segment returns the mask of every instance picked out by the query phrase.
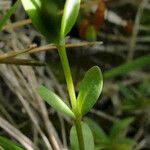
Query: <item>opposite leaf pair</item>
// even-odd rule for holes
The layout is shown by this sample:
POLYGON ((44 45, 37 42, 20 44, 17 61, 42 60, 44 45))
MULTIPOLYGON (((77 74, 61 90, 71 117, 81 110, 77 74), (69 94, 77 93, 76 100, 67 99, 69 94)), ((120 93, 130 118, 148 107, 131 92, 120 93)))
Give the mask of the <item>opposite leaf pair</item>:
MULTIPOLYGON (((103 83, 102 76, 102 74, 99 68, 100 67, 95 66, 86 72, 85 76, 80 85, 80 88, 77 100, 77 107, 78 113, 80 117, 82 116, 90 110, 96 102, 101 92, 103 83)), ((38 91, 39 93, 42 97, 45 100, 55 109, 58 111, 63 113, 69 116, 74 119, 75 117, 75 116, 71 109, 65 104, 61 98, 54 93, 50 91, 43 86, 42 85, 38 87, 38 91)))

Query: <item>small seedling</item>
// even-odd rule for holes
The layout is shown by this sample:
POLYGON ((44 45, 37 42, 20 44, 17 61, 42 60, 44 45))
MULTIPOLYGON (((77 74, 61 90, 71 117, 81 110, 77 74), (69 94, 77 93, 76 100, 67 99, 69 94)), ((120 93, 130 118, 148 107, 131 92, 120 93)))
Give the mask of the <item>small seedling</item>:
POLYGON ((77 97, 76 96, 70 68, 67 56, 65 45, 65 38, 72 28, 76 21, 79 12, 80 4, 80 0, 66 0, 64 7, 63 14, 59 13, 60 11, 56 1, 54 0, 22 0, 23 5, 26 11, 31 19, 33 24, 39 32, 45 36, 48 41, 55 44, 58 49, 58 51, 61 61, 65 76, 67 84, 70 99, 71 107, 67 106, 64 102, 61 97, 50 91, 42 85, 38 86, 38 91, 42 98, 46 101, 56 110, 72 118, 74 122, 73 126, 70 133, 70 142, 72 150, 94 150, 94 145, 92 133, 90 129, 87 124, 81 121, 83 116, 91 109, 98 99, 101 92, 103 83, 102 74, 100 68, 97 66, 92 67, 91 69, 87 71, 80 85, 79 93, 77 97))

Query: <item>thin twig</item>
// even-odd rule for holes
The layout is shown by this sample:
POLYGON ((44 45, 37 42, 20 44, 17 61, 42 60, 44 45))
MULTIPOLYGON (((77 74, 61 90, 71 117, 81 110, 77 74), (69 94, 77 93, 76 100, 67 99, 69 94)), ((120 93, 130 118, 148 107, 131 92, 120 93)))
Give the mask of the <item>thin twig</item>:
MULTIPOLYGON (((12 58, 23 54, 26 54, 31 53, 29 54, 36 53, 46 51, 55 50, 57 49, 55 45, 51 44, 47 44, 49 45, 46 45, 38 47, 34 46, 28 49, 22 50, 16 50, 11 52, 5 53, 0 55, 0 61, 7 59, 8 61, 8 58, 12 58)), ((88 46, 96 45, 100 45, 103 43, 100 41, 96 41, 98 42, 83 42, 76 44, 66 44, 66 48, 74 48, 88 46)))
POLYGON ((0 56, 0 60, 2 60, 15 57, 22 54, 26 53, 37 47, 38 46, 34 45, 33 46, 24 50, 11 51, 6 53, 1 54, 0 56))
POLYGON ((47 64, 45 62, 35 61, 36 60, 22 59, 16 58, 12 58, 10 59, 6 59, 0 60, 0 64, 7 64, 18 65, 33 66, 44 66, 47 64))
POLYGON ((30 24, 32 23, 31 19, 27 19, 13 23, 8 24, 4 26, 2 30, 14 29, 15 28, 21 27, 25 25, 30 24))

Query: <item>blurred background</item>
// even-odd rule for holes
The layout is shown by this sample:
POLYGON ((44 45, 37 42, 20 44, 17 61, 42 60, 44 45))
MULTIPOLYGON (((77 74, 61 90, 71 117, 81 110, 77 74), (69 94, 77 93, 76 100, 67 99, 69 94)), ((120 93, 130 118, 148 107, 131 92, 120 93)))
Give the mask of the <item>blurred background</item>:
MULTIPOLYGON (((78 95, 79 85, 86 70, 94 65, 98 65, 101 69, 103 73, 104 82, 103 91, 98 101, 91 111, 84 118, 92 129, 96 146, 95 150, 150 150, 150 0, 82 0, 81 5, 80 13, 76 24, 67 38, 66 41, 68 47, 67 51, 76 91, 78 95)), ((48 43, 43 36, 38 33, 32 25, 21 4, 20 4, 0 33, 0 135, 8 138, 17 143, 27 150, 46 150, 57 149, 55 150, 69 149, 69 133, 72 123, 70 119, 56 112, 41 99, 36 90, 38 84, 43 84, 50 89, 65 99, 68 100, 68 95, 64 76, 57 51, 53 44, 48 43), (8 55, 8 58, 4 59, 4 53, 8 55)), ((15 2, 15 0, 0 0, 0 18, 2 18, 15 2)), ((64 1, 58 0, 58 4, 62 9, 64 1)))

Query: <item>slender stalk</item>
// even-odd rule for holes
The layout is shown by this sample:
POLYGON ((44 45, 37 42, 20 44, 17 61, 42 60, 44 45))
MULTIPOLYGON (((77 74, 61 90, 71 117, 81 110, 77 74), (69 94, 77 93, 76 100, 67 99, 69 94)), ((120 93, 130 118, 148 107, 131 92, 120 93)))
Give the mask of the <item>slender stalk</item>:
POLYGON ((80 119, 76 119, 75 121, 75 125, 77 133, 79 145, 80 150, 84 150, 84 145, 83 134, 81 124, 81 120, 80 119))
POLYGON ((61 42, 61 44, 59 45, 57 45, 58 50, 61 61, 63 68, 68 89, 70 99, 73 112, 75 113, 76 117, 74 121, 77 133, 79 145, 80 150, 84 150, 84 143, 82 130, 81 123, 81 119, 82 118, 78 117, 78 111, 77 107, 76 98, 74 86, 73 82, 70 68, 67 55, 65 46, 65 42, 61 42))
POLYGON ((70 98, 73 111, 75 111, 76 107, 76 99, 74 87, 71 73, 69 64, 66 52, 66 50, 65 46, 58 46, 58 50, 61 61, 63 68, 65 76, 65 77, 67 84, 69 95, 70 98))

